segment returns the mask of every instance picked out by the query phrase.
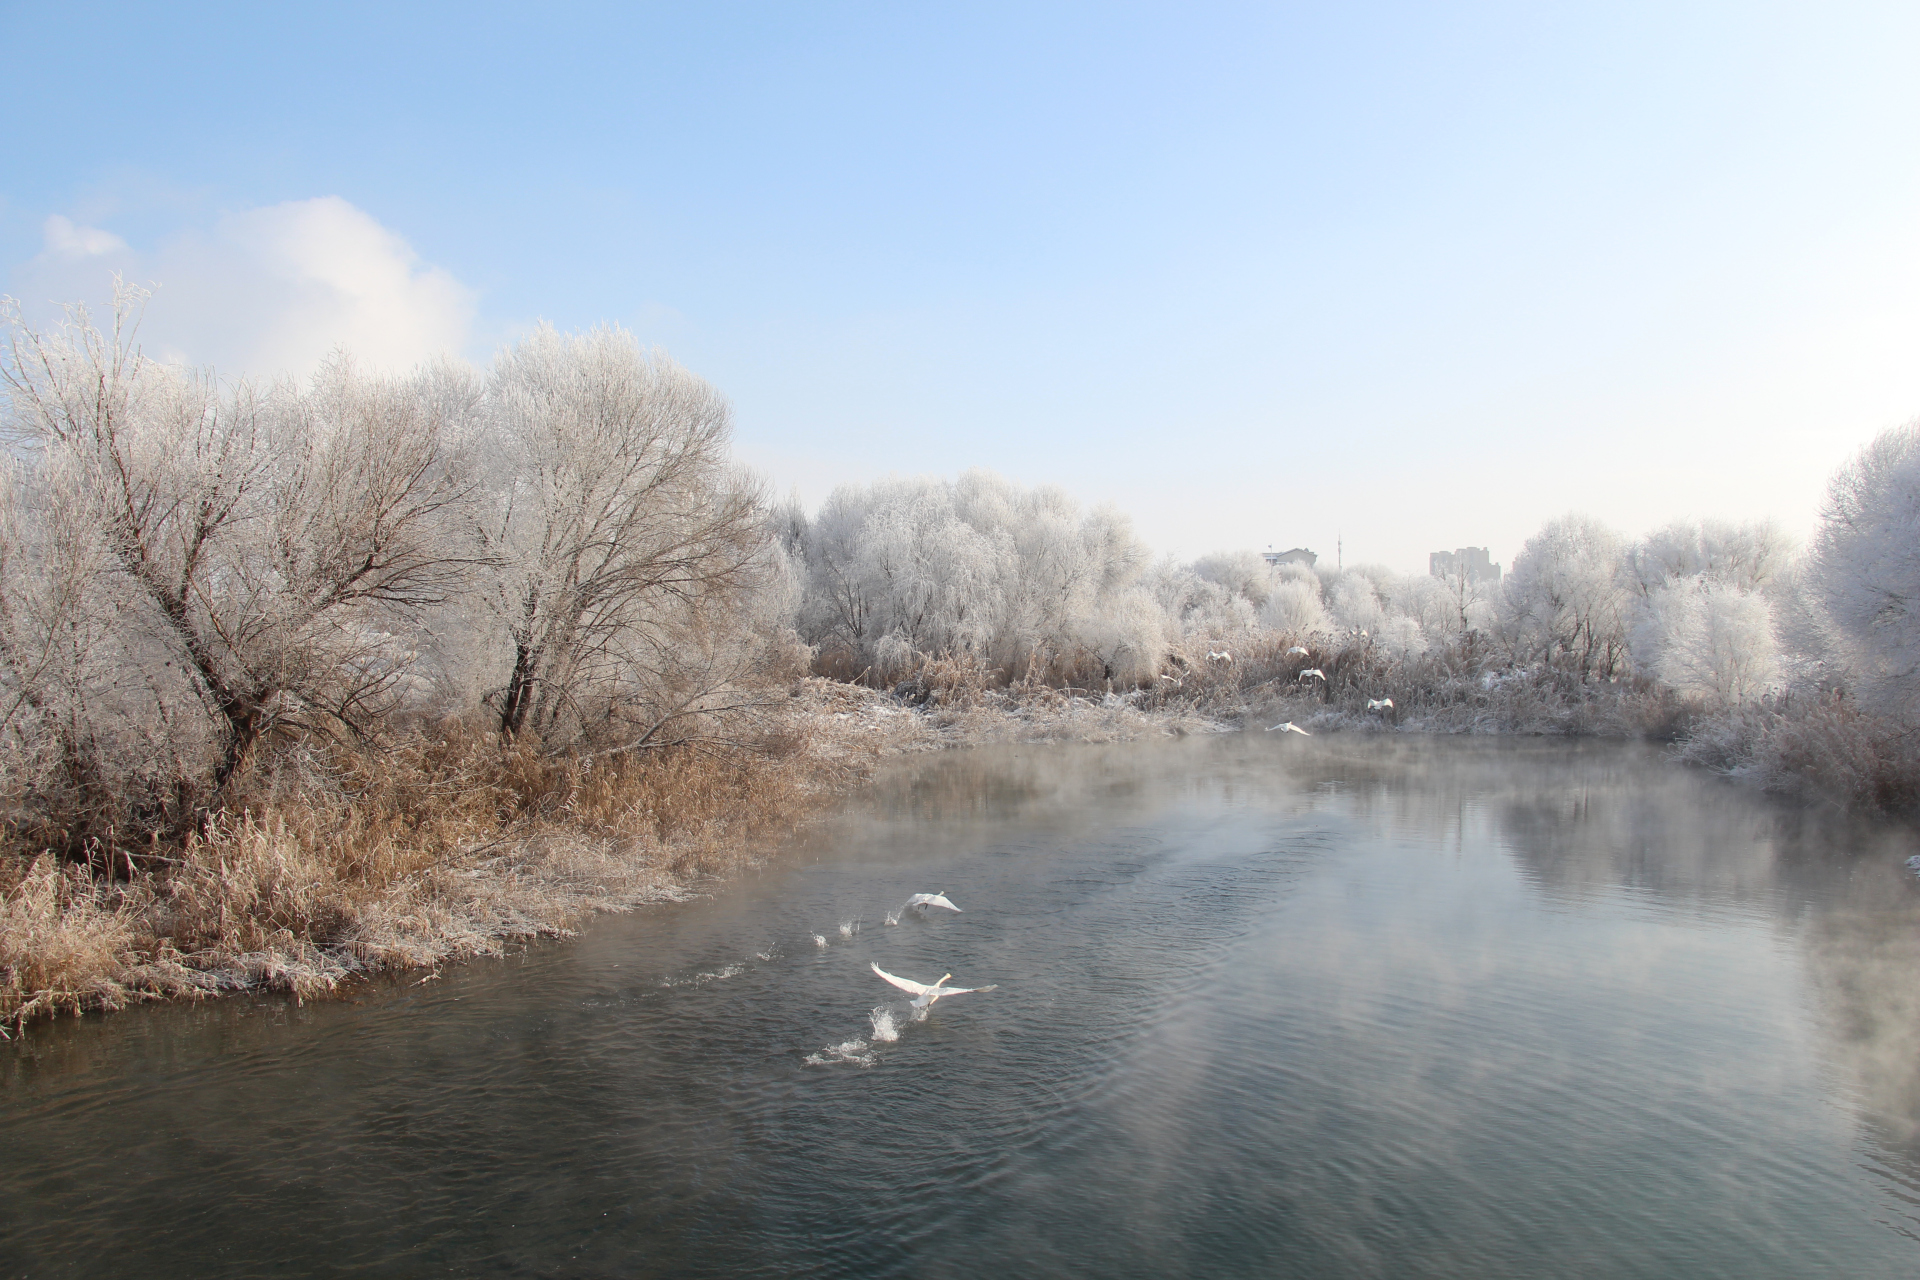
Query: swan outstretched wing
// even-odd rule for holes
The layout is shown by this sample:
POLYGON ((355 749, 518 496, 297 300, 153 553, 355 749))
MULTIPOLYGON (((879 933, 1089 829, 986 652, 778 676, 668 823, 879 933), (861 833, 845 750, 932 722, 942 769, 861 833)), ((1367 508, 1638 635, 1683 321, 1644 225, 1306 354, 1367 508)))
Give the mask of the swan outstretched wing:
POLYGON ((941 987, 938 992, 938 997, 943 997, 961 994, 980 993, 988 992, 997 989, 998 984, 991 984, 983 987, 970 989, 960 988, 941 987))
POLYGON ((941 893, 934 894, 918 893, 911 896, 906 905, 910 907, 917 906, 937 906, 958 912, 962 911, 941 893))
MULTIPOLYGON (((880 968, 876 963, 872 963, 871 968, 881 978, 900 989, 916 996, 923 996, 936 989, 934 987, 890 974, 880 968)), ((943 993, 952 993, 943 989, 943 993)))

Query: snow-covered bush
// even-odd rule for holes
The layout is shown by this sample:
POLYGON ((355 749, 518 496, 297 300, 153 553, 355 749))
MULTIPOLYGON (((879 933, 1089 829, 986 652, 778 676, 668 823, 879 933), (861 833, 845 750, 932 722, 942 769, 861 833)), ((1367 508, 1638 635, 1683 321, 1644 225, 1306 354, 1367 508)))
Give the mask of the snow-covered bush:
POLYGON ((1331 619, 1336 628, 1355 633, 1364 631, 1370 634, 1380 629, 1387 620, 1387 612, 1378 595, 1374 577, 1353 569, 1332 580, 1327 592, 1331 619))
POLYGON ((1780 671, 1769 602, 1756 592, 1713 580, 1704 573, 1688 578, 1671 579, 1654 588, 1646 598, 1632 636, 1636 665, 1683 695, 1706 698, 1723 705, 1743 703, 1760 695, 1776 682, 1780 671))
POLYGON ((1582 676, 1616 674, 1627 655, 1627 592, 1620 573, 1623 548, 1621 537, 1595 519, 1571 514, 1551 522, 1524 544, 1504 581, 1500 622, 1506 640, 1520 659, 1562 666, 1582 676))
POLYGON ((1317 581, 1291 578, 1275 582, 1259 615, 1259 623, 1270 630, 1302 636, 1329 631, 1333 625, 1322 601, 1317 581))
POLYGON ((968 654, 1013 678, 1038 665, 1049 668, 1078 661, 1077 655, 1100 651, 1103 678, 1120 678, 1111 659, 1124 653, 1123 668, 1151 673, 1160 656, 1139 623, 1139 602, 1131 595, 1147 559, 1124 516, 1104 508, 1083 516, 1074 502, 1056 489, 1023 490, 990 473, 975 471, 952 483, 933 479, 897 479, 836 489, 804 532, 808 585, 798 619, 802 636, 848 674, 873 666, 890 674, 929 655, 968 654))
POLYGON ((1832 479, 1819 533, 1812 549, 1813 578, 1818 597, 1869 700, 1910 722, 1920 710, 1920 421, 1888 431, 1871 443, 1832 479))
POLYGON ((1248 550, 1233 552, 1216 552, 1201 557, 1191 565, 1192 571, 1203 580, 1217 584, 1244 598, 1257 610, 1265 604, 1275 584, 1275 574, 1259 553, 1248 550))

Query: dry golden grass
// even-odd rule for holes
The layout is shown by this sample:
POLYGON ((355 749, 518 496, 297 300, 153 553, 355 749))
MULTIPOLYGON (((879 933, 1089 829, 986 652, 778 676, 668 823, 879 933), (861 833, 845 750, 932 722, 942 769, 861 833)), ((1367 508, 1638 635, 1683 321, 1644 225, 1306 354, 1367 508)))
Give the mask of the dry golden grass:
POLYGON ((124 852, 83 867, 26 847, 0 856, 0 1026, 59 1011, 120 1007, 130 999, 266 988, 309 998, 355 975, 496 953, 516 939, 565 935, 584 913, 684 897, 703 881, 762 857, 778 837, 858 778, 890 743, 867 732, 867 719, 842 725, 821 682, 808 681, 778 731, 750 751, 681 746, 587 762, 547 758, 528 746, 506 749, 472 725, 442 725, 375 752, 309 745, 287 751, 236 795, 233 805, 178 848, 124 852), (96 870, 109 864, 122 871, 111 880, 96 870))

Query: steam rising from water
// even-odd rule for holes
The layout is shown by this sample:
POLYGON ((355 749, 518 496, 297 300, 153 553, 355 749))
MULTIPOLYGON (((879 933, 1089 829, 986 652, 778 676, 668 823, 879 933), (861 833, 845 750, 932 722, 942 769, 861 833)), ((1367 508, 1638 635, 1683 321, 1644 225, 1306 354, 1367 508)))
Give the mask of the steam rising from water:
POLYGON ((1636 746, 1319 737, 1311 757, 1252 736, 1114 747, 989 749, 914 763, 804 849, 709 903, 595 922, 579 939, 346 1004, 195 1006, 48 1024, 0 1051, 0 1253, 38 1274, 115 1274, 137 1252, 154 1280, 196 1280, 217 1249, 238 1273, 392 1267, 432 1252, 453 1270, 614 1275, 910 1274, 928 1257, 962 1258, 969 1273, 1165 1275, 1913 1275, 1920 1194, 1920 886, 1906 868, 1912 833, 1791 812, 1636 746), (967 916, 842 935, 844 907, 883 908, 893 887, 935 880, 967 885, 967 916), (968 998, 921 1022, 866 969, 871 958, 893 973, 1000 982, 1018 997, 968 998), (350 1239, 312 1213, 315 1193, 363 1207, 350 1239), (74 1189, 113 1186, 114 1213, 74 1189))

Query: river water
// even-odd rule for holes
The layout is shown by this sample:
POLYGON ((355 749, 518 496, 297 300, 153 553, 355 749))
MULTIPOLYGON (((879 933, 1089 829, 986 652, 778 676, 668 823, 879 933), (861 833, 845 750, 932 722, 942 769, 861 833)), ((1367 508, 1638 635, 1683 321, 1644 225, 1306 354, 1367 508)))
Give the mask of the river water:
POLYGON ((304 1008, 273 999, 145 1009, 39 1026, 0 1053, 0 1275, 51 1276, 1778 1276, 1920 1275, 1920 902, 1906 833, 1785 810, 1639 746, 1259 734, 1113 746, 986 748, 907 762, 765 868, 708 899, 592 921, 577 939, 304 1008), (923 1020, 870 966, 998 990, 943 999, 923 1020), (942 890, 965 910, 885 923, 910 893, 942 890))

